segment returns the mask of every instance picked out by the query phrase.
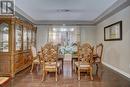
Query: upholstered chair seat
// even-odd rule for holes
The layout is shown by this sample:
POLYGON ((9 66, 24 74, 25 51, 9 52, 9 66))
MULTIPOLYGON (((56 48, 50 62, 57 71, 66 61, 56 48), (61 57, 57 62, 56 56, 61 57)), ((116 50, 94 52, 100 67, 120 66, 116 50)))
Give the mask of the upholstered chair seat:
POLYGON ((75 62, 75 65, 78 66, 79 64, 80 69, 86 69, 90 67, 90 64, 84 63, 77 64, 79 63, 77 62, 75 62))

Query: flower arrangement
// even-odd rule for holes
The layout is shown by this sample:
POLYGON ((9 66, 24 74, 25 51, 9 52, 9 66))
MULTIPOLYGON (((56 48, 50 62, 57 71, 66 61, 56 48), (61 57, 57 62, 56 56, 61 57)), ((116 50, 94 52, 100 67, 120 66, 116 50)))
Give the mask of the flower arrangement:
POLYGON ((71 46, 61 46, 59 50, 61 54, 76 54, 77 52, 77 47, 71 46))

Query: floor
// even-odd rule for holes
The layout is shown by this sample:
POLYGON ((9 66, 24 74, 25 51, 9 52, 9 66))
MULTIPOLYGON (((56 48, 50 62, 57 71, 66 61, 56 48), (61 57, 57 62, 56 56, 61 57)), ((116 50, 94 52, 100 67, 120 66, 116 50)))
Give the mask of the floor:
MULTIPOLYGON (((103 65, 100 65, 99 68, 98 73, 97 75, 95 70, 94 72, 93 70, 94 81, 91 81, 89 77, 89 76, 84 73, 81 73, 81 79, 79 82, 77 79, 77 75, 74 71, 72 72, 71 62, 64 62, 63 72, 58 76, 58 82, 55 81, 55 74, 53 73, 49 73, 47 76, 45 81, 43 82, 41 82, 42 72, 40 69, 41 68, 35 67, 35 70, 31 73, 29 72, 30 68, 28 68, 17 74, 15 78, 10 81, 6 86, 7 87, 130 87, 130 80, 127 78, 114 71, 107 67, 103 65)), ((94 67, 94 70, 96 69, 95 65, 94 67)))

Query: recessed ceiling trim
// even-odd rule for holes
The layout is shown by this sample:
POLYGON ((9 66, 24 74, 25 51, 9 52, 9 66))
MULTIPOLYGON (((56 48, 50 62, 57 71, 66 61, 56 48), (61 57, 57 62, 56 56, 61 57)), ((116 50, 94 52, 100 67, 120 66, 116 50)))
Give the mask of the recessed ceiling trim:
POLYGON ((59 21, 60 20, 56 21, 57 20, 54 21, 40 20, 39 21, 35 20, 30 16, 25 13, 24 11, 17 7, 16 8, 16 12, 17 12, 22 15, 33 23, 37 24, 38 25, 42 25, 46 24, 44 25, 49 24, 70 24, 68 25, 73 24, 79 24, 80 25, 81 24, 86 25, 84 24, 89 25, 95 25, 101 22, 111 16, 123 9, 130 5, 130 0, 117 0, 119 1, 115 1, 117 2, 115 3, 105 11, 99 16, 95 19, 91 21, 77 21, 79 20, 75 21, 76 20, 66 21, 67 20, 59 21))
POLYGON ((22 10, 16 6, 15 5, 16 14, 14 15, 22 17, 23 15, 23 19, 26 19, 33 23, 36 21, 32 18, 32 17, 27 14, 22 10))
POLYGON ((56 21, 35 21, 35 24, 39 25, 46 24, 57 24, 55 25, 60 24, 81 24, 94 25, 93 21, 77 21, 73 20, 69 21, 63 21, 65 20, 61 21, 57 20, 58 21, 54 20, 56 21))
POLYGON ((96 24, 97 24, 101 22, 111 16, 123 9, 127 7, 128 5, 129 7, 129 5, 128 1, 130 0, 119 0, 115 3, 105 11, 99 16, 94 20, 92 21, 96 24))

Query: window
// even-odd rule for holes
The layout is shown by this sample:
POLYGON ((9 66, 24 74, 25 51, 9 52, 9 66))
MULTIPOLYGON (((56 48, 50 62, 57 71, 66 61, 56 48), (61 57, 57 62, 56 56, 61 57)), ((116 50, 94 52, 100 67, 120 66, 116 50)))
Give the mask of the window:
MULTIPOLYGON (((49 30, 49 42, 53 42, 55 44, 59 44, 60 46, 60 48, 62 48, 66 50, 66 52, 71 52, 72 51, 71 47, 72 49, 73 44, 79 42, 80 40, 80 31, 78 27, 76 26, 53 26, 55 27, 51 27, 49 30)), ((65 51, 62 51, 63 54, 65 51)))

